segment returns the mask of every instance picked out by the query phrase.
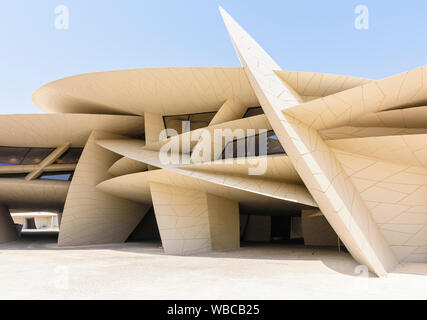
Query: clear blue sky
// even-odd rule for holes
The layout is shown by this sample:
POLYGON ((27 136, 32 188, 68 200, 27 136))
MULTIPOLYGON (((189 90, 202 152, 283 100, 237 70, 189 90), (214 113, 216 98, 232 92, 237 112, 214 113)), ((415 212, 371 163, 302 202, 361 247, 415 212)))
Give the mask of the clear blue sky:
POLYGON ((248 0, 150 0, 0 0, 0 113, 33 113, 38 111, 31 101, 31 95, 37 88, 50 81, 79 73, 132 68, 178 66, 240 66, 218 11, 218 5, 222 6, 267 50, 283 69, 354 75, 379 79, 427 64, 427 1, 337 0, 278 0, 274 1, 248 0), (367 5, 370 13, 370 30, 356 30, 354 26, 355 15, 354 10, 357 4, 367 5), (56 30, 54 26, 56 5, 68 5, 70 12, 70 30, 56 30))

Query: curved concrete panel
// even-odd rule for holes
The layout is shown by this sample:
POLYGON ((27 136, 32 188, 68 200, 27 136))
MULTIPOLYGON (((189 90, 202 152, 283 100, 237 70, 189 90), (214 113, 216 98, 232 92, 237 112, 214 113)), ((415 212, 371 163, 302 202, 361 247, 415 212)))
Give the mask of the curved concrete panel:
POLYGON ((117 116, 93 114, 92 115, 84 114, 19 114, 17 115, 0 115, 0 146, 23 147, 57 147, 66 143, 70 143, 72 147, 83 147, 92 131, 97 130, 105 131, 120 135, 126 135, 135 136, 144 133, 144 118, 137 116, 117 116))
POLYGON ((75 172, 66 201, 63 213, 58 243, 61 246, 73 246, 109 243, 120 243, 125 241, 147 212, 149 206, 112 196, 97 189, 96 185, 103 181, 113 178, 108 172, 112 164, 118 160, 119 156, 97 145, 95 140, 101 138, 112 138, 117 136, 102 132, 93 132, 89 138, 75 172))
POLYGON ((237 99, 248 107, 259 105, 256 98, 242 68, 152 68, 101 72, 78 75, 49 83, 37 90, 33 95, 33 102, 40 109, 45 112, 80 113, 127 114, 144 115, 145 112, 158 113, 165 115, 183 114, 205 112, 218 110, 227 99, 237 99))
POLYGON ((354 126, 367 127, 379 127, 402 128, 427 128, 427 106, 421 106, 419 107, 408 108, 372 113, 367 113, 362 115, 350 124, 354 126))
MULTIPOLYGON (((353 153, 335 149, 336 154, 350 180, 356 187, 362 198, 370 209, 374 220, 379 227, 383 235, 400 262, 427 262, 427 254, 425 247, 427 240, 427 171, 426 167, 414 166, 407 161, 395 162, 389 162, 358 153, 353 153)), ((383 144, 379 144, 377 148, 381 151, 383 144)))
POLYGON ((328 141, 327 144, 333 148, 339 149, 350 153, 398 164, 405 164, 409 166, 422 167, 427 168, 427 134, 420 135, 403 135, 395 136, 371 137, 347 139, 328 141))
POLYGON ((47 210, 62 210, 64 206, 68 191, 70 186, 70 182, 66 181, 37 180, 29 181, 23 179, 0 178, 0 202, 6 205, 11 209, 40 211, 47 210))
POLYGON ((143 163, 129 158, 123 157, 115 162, 110 168, 108 171, 111 175, 116 176, 120 176, 134 173, 146 171, 147 169, 147 165, 143 163))
POLYGON ((372 137, 390 136, 427 134, 427 129, 421 128, 401 128, 379 127, 364 127, 344 126, 330 129, 320 130, 318 131, 321 137, 326 141, 333 140, 372 137))
MULTIPOLYGON (((9 220, 9 211, 39 210, 63 213, 59 245, 89 245, 125 241, 153 203, 166 252, 183 254, 238 247, 238 209, 249 227, 246 239, 262 234, 262 240, 269 240, 287 221, 272 216, 289 217, 314 208, 307 230, 312 235, 319 226, 325 234, 306 239, 308 243, 333 244, 335 236, 329 227, 333 228, 353 257, 378 275, 384 275, 400 262, 427 262, 427 124, 427 66, 378 81, 353 77, 309 72, 284 71, 225 11, 220 10, 243 68, 160 68, 112 71, 79 75, 48 83, 33 94, 33 101, 44 111, 66 113, 0 116, 0 238, 13 239, 13 228, 9 220), (221 160, 225 143, 258 133, 248 129, 265 129, 274 131, 286 154, 221 160), (165 116, 180 116, 193 121, 191 128, 200 128, 167 139, 164 135, 165 116), (72 182, 41 180, 42 172, 75 172, 72 182), (55 150, 39 160, 34 149, 12 149, 7 147, 43 147, 55 150), (246 110, 260 105, 264 113, 252 117, 246 110), (67 150, 85 147, 77 165, 78 150, 67 150), (167 155, 159 152, 167 148, 171 151, 167 155), (205 152, 210 143, 211 152, 205 152)), ((175 118, 171 127, 179 128, 179 120, 175 118)))
POLYGON ((422 67, 381 80, 371 82, 361 86, 333 94, 323 98, 310 101, 284 110, 286 114, 301 121, 305 124, 318 130, 347 125, 355 120, 365 113, 373 113, 393 109, 423 106, 427 103, 427 67, 422 67))
POLYGON ((193 188, 222 197, 254 205, 258 202, 260 207, 264 207, 267 210, 266 206, 276 209, 280 207, 317 207, 317 205, 305 187, 301 185, 276 181, 272 181, 239 176, 232 176, 223 174, 208 172, 197 172, 189 170, 165 170, 160 170, 150 171, 122 176, 104 181, 97 185, 97 188, 110 194, 137 202, 148 203, 151 201, 148 185, 150 181, 187 188, 193 188))
MULTIPOLYGON (((218 160, 211 162, 207 162, 200 164, 189 165, 181 168, 187 170, 199 172, 204 172, 218 174, 222 174, 225 176, 248 176, 249 168, 255 167, 252 163, 255 159, 259 160, 262 158, 259 157, 255 158, 233 159, 222 160, 218 160)), ((264 158, 266 162, 265 171, 262 176, 262 179, 272 181, 279 181, 297 184, 302 184, 302 181, 287 155, 275 155, 273 156, 268 156, 264 158)))
MULTIPOLYGON (((379 276, 384 275, 397 265, 398 261, 383 237, 369 210, 352 184, 348 181, 345 173, 335 156, 322 139, 316 129, 323 128, 332 123, 338 122, 339 116, 335 115, 329 118, 317 109, 307 116, 308 110, 301 103, 302 99, 293 89, 284 83, 275 75, 274 70, 280 70, 279 66, 273 60, 227 12, 220 10, 236 51, 267 117, 300 176, 327 219, 345 244, 347 248, 358 261, 366 265, 379 276), (312 127, 306 126, 308 122, 312 127)), ((370 108, 361 106, 355 111, 357 115, 370 108)), ((372 111, 378 111, 379 106, 371 106, 372 111)), ((344 93, 362 89, 358 88, 344 91, 344 93)), ((328 98, 322 98, 322 104, 328 98)))
POLYGON ((373 80, 364 78, 323 73, 291 71, 283 70, 274 70, 275 74, 285 83, 291 86, 300 96, 313 98, 318 97, 323 97, 363 85, 373 81, 373 80))
POLYGON ((146 171, 147 172, 142 172, 119 176, 102 182, 97 185, 97 189, 109 194, 136 202, 140 203, 151 204, 152 202, 151 194, 149 184, 149 179, 148 179, 150 172, 146 171))
POLYGON ((239 217, 239 208, 237 202, 222 198, 194 189, 189 189, 156 183, 149 183, 153 197, 153 204, 163 246, 166 253, 182 255, 199 253, 214 250, 230 250, 239 248, 240 244, 239 217))

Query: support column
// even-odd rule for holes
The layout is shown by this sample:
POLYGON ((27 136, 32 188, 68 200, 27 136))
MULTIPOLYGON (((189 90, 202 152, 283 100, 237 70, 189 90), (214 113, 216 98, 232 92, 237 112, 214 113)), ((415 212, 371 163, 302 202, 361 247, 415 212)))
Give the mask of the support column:
POLYGON ((0 204, 0 243, 5 243, 14 241, 18 239, 18 234, 13 220, 11 216, 8 208, 4 205, 0 204))
MULTIPOLYGON (((167 139, 166 132, 162 114, 146 112, 144 113, 145 129, 145 142, 146 146, 157 143, 158 142, 167 139)), ((149 171, 159 169, 149 164, 147 166, 149 171)))
POLYGON ((163 130, 165 129, 162 115, 146 112, 144 113, 145 129, 145 141, 147 146, 151 144, 156 143, 162 140, 168 138, 164 135, 160 136, 163 130))
POLYGON ((230 250, 239 248, 240 243, 239 220, 239 208, 237 202, 226 199, 201 191, 173 186, 151 182, 150 185, 155 213, 164 249, 167 254, 186 255, 215 250, 230 250))
POLYGON ((120 243, 124 242, 142 219, 148 210, 149 206, 107 194, 98 189, 97 184, 114 177, 108 173, 109 168, 118 160, 120 156, 99 146, 96 142, 97 139, 115 139, 116 135, 98 131, 93 131, 86 144, 74 174, 65 203, 58 240, 58 246, 76 246, 115 243, 120 243))

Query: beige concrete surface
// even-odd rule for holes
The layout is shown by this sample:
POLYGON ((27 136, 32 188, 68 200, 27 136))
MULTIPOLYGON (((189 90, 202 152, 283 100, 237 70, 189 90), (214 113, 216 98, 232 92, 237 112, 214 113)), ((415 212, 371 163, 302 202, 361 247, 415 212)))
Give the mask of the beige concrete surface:
POLYGON ((242 68, 192 68, 153 68, 100 72, 78 75, 54 81, 45 85, 37 90, 33 95, 33 103, 44 112, 78 113, 127 114, 143 115, 147 112, 166 114, 175 114, 217 111, 227 99, 239 100, 248 107, 257 106, 257 100, 242 68))
POLYGON ((96 188, 97 184, 112 177, 108 172, 109 168, 118 160, 119 156, 100 147, 96 144, 96 139, 117 137, 104 132, 94 131, 89 138, 76 169, 65 203, 61 225, 60 237, 58 242, 60 246, 100 244, 111 243, 120 243, 125 241, 147 212, 148 206, 108 195, 96 188))
POLYGON ((405 264, 384 278, 363 278, 354 273, 357 264, 348 253, 339 253, 333 249, 321 249, 269 244, 246 247, 230 252, 216 252, 202 255, 182 257, 164 255, 159 243, 136 243, 78 248, 57 248, 54 237, 42 238, 38 241, 25 235, 20 241, 7 245, 0 245, 0 299, 379 299, 427 299, 427 264, 405 264))
POLYGON ((139 116, 122 116, 102 114, 14 114, 0 115, 0 146, 23 147, 35 147, 55 148, 66 143, 71 143, 71 147, 84 147, 92 131, 96 130, 109 132, 113 134, 134 136, 144 133, 144 118, 139 116))
POLYGON ((306 244, 334 244, 335 232, 355 259, 379 276, 386 276, 402 263, 427 263, 427 92, 427 66, 378 81, 347 76, 282 70, 264 49, 230 16, 220 9, 243 68, 160 68, 111 71, 77 75, 46 84, 34 93, 33 101, 40 110, 54 114, 0 115, 0 164, 0 201, 6 214, 0 222, 0 239, 11 226, 6 220, 11 211, 53 211, 64 216, 59 238, 59 246, 120 243, 125 241, 154 203, 165 251, 174 254, 205 250, 238 248, 238 203, 245 215, 262 214, 262 218, 248 217, 245 239, 253 239, 250 231, 264 229, 262 241, 274 236, 270 229, 281 226, 267 215, 293 215, 302 210, 317 208, 325 219, 320 227, 314 219, 304 231, 306 244), (272 147, 269 155, 244 158, 233 159, 221 160, 224 146, 237 139, 262 142, 260 137, 252 137, 259 129, 273 130, 285 153, 277 155, 272 147), (18 160, 15 147, 56 148, 36 166, 18 160), (54 160, 69 148, 85 147, 78 163, 65 164, 65 152, 60 165, 54 160), (74 171, 71 181, 42 180, 44 171, 74 171), (184 192, 153 192, 149 185, 162 184, 173 190, 189 189, 184 192), (193 121, 190 133, 183 130, 177 115, 193 121), (162 131, 165 126, 183 133, 168 137, 162 131), (253 116, 246 112, 251 107, 260 107, 264 113, 253 116), (327 232, 319 235, 319 229, 327 232))
POLYGON ((214 250, 226 250, 237 249, 239 246, 239 210, 238 203, 230 200, 197 190, 156 183, 150 183, 150 187, 153 199, 153 204, 162 242, 165 252, 169 254, 184 255, 199 253, 214 250))
MULTIPOLYGON (((325 217, 357 261, 367 266, 379 276, 384 276, 398 264, 398 260, 381 233, 367 206, 354 186, 348 179, 344 170, 317 130, 323 129, 307 122, 305 107, 300 112, 297 106, 311 103, 301 104, 303 100, 295 90, 275 76, 274 70, 280 70, 279 66, 245 30, 224 10, 220 7, 220 11, 239 59, 260 102, 266 116, 270 122, 281 144, 325 217)), ((324 120, 327 124, 341 123, 336 116, 324 120)), ((363 113, 363 108, 358 108, 357 112, 363 113)), ((351 109, 344 112, 353 114, 351 109)), ((324 115, 316 115, 320 118, 324 115)))

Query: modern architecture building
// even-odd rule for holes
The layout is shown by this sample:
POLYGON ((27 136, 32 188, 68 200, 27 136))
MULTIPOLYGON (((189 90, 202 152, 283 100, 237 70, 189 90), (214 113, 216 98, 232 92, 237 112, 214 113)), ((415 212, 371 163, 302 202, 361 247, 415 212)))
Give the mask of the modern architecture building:
POLYGON ((232 250, 238 248, 241 240, 266 241, 277 239, 303 237, 305 245, 344 245, 354 258, 381 277, 403 262, 427 262, 427 68, 423 67, 378 81, 348 76, 283 70, 222 8, 221 13, 242 66, 238 68, 163 68, 124 70, 84 74, 55 81, 40 88, 33 94, 33 102, 44 114, 0 115, 0 242, 14 241, 17 236, 10 212, 31 211, 57 212, 61 218, 58 246, 77 246, 123 242, 132 237, 143 239, 160 235, 165 253, 187 255, 212 250, 232 250), (218 132, 233 132, 215 139, 218 132), (255 141, 255 148, 250 148, 250 141, 255 141), (267 144, 263 149, 263 136, 267 144))

